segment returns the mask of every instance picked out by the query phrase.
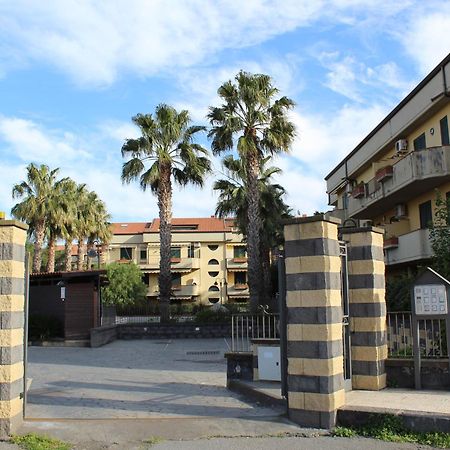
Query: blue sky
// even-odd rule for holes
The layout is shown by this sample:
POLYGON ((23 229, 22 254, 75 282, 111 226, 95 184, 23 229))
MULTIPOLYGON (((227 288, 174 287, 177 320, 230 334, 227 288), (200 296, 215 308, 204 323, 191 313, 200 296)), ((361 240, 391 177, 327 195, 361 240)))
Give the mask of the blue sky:
MULTIPOLYGON (((124 139, 138 136, 130 118, 137 113, 149 113, 161 102, 188 109, 196 123, 204 123, 208 106, 218 105, 217 88, 241 69, 271 75, 282 94, 291 97, 298 104, 292 114, 298 134, 290 155, 277 158, 274 163, 284 170, 280 180, 288 192, 286 200, 296 213, 307 214, 326 209, 325 176, 450 50, 450 1, 376 0, 195 1, 189 0, 172 1, 116 0, 101 2, 86 0, 47 0, 43 2, 19 0, 0 0, 0 209, 9 212, 13 204, 11 189, 13 184, 24 179, 26 165, 33 162, 61 168, 61 175, 86 183, 104 199, 114 221, 146 221, 158 216, 156 200, 149 192, 142 193, 136 185, 123 186, 120 179, 122 161, 120 151, 124 139)), ((203 190, 188 188, 174 191, 174 217, 208 216, 214 213, 216 198, 210 187, 221 171, 220 158, 214 158, 215 173, 209 177, 203 190)))

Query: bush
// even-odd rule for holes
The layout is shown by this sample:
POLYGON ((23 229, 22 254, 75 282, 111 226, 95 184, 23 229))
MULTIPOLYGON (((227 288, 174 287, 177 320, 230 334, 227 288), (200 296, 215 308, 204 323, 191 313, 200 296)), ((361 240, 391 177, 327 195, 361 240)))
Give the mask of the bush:
POLYGON ((231 315, 229 311, 224 309, 213 309, 212 307, 208 307, 199 311, 195 316, 195 322, 198 323, 208 324, 209 323, 226 323, 231 321, 231 315))
POLYGON ((64 337, 64 327, 62 322, 59 318, 52 316, 47 316, 36 314, 32 314, 29 316, 28 329, 29 339, 34 340, 46 340, 50 338, 60 337, 64 337))

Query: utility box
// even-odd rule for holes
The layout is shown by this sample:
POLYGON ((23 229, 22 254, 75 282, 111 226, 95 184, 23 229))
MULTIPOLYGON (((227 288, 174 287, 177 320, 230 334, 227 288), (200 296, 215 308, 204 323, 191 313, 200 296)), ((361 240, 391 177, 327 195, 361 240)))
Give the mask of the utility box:
POLYGON ((280 346, 258 346, 258 365, 259 379, 267 381, 281 381, 280 358, 280 346))

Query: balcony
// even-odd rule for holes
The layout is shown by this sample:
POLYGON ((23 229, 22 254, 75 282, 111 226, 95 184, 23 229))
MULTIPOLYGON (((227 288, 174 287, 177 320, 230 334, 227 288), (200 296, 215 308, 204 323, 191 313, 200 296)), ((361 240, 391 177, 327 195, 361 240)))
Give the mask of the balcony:
POLYGON ((249 295, 249 289, 247 284, 236 284, 232 285, 228 285, 227 291, 228 297, 248 297, 249 295))
POLYGON ((227 258, 227 269, 230 271, 243 271, 247 270, 248 266, 247 258, 245 257, 237 257, 235 258, 227 258))
MULTIPOLYGON (((412 152, 391 166, 386 167, 377 172, 377 176, 368 182, 365 188, 364 195, 356 197, 352 194, 348 199, 348 217, 360 219, 368 219, 378 215, 400 203, 404 203, 405 199, 412 198, 431 190, 448 180, 450 173, 450 146, 441 146, 412 152)), ((360 184, 357 189, 361 191, 360 184)))
POLYGON ((394 265, 432 258, 433 254, 429 237, 429 229, 420 229, 397 237, 397 246, 390 246, 386 247, 386 240, 385 243, 385 261, 386 265, 394 265))
MULTIPOLYGON (((191 270, 200 269, 200 258, 171 258, 171 270, 175 272, 190 272, 191 270)), ((159 272, 160 257, 159 256, 155 257, 150 257, 148 261, 144 264, 139 265, 142 270, 150 270, 153 272, 159 272)))
MULTIPOLYGON (((185 298, 187 299, 193 296, 199 296, 199 286, 195 285, 172 285, 172 298, 185 298)), ((157 286, 149 289, 147 295, 154 297, 159 295, 159 290, 157 286)))

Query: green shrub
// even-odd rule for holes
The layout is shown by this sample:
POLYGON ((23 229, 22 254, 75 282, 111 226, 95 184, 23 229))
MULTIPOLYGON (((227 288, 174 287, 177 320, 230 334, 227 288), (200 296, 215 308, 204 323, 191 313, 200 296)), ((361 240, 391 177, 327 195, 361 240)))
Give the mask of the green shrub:
POLYGON ((225 323, 231 321, 231 315, 229 311, 224 309, 214 309, 211 307, 199 311, 195 316, 195 322, 204 324, 211 323, 225 323))

